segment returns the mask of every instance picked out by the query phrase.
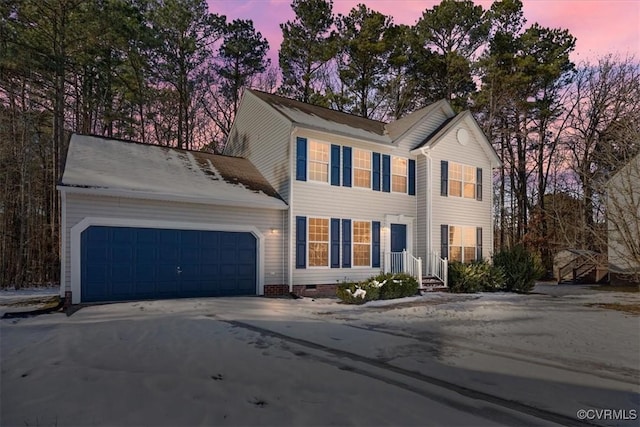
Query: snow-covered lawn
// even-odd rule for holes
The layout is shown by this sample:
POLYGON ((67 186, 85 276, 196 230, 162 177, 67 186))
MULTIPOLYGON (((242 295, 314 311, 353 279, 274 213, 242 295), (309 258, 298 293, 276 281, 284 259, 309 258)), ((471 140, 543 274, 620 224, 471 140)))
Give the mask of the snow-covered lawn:
MULTIPOLYGON (((577 410, 590 410, 588 422, 605 425, 638 425, 637 416, 640 411, 640 316, 592 306, 596 303, 640 304, 640 294, 592 291, 585 287, 540 285, 532 295, 494 294, 458 295, 442 293, 355 306, 339 304, 335 299, 309 299, 225 298, 135 302, 84 307, 69 317, 61 313, 0 321, 0 426, 140 425, 515 425, 578 424, 577 410), (616 410, 616 421, 594 410, 616 410)), ((3 302, 16 300, 0 293, 0 312, 8 310, 3 302)))

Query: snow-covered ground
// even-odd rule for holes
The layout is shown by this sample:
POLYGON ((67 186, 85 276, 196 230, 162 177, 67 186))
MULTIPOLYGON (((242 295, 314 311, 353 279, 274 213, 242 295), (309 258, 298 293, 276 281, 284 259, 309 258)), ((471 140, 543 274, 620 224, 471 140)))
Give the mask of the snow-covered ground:
MULTIPOLYGON (((534 295, 494 294, 459 295, 443 293, 356 306, 343 305, 332 299, 224 298, 137 302, 84 307, 69 317, 60 313, 21 319, 3 319, 0 323, 0 426, 137 425, 512 425, 579 424, 578 410, 585 410, 589 423, 608 425, 637 425, 640 406, 640 316, 595 307, 595 303, 640 304, 640 294, 593 291, 586 287, 539 285, 534 295)), ((0 293, 0 312, 5 300, 16 301, 0 293)))

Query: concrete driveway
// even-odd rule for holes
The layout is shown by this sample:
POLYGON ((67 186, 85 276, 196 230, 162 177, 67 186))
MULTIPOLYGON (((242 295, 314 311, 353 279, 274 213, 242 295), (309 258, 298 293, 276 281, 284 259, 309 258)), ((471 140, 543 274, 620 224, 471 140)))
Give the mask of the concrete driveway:
MULTIPOLYGON (((620 355, 622 362, 607 365, 596 360, 560 354, 561 349, 534 352, 525 351, 533 343, 552 343, 544 329, 550 319, 540 322, 537 334, 527 332, 544 306, 544 313, 551 317, 552 300, 541 296, 495 296, 482 297, 442 294, 377 305, 355 307, 337 304, 335 300, 239 298, 137 302, 85 307, 69 317, 61 313, 1 321, 0 424, 4 426, 137 425, 465 425, 637 425, 638 395, 638 370, 632 354, 620 355), (472 332, 484 323, 484 330, 504 331, 480 316, 486 305, 494 307, 493 323, 516 330, 521 338, 510 347, 501 339, 472 332), (603 409, 619 411, 605 416, 603 409)), ((612 328, 638 328, 637 318, 586 309, 585 319, 595 315, 607 317, 612 328)), ((631 354, 637 341, 620 350, 631 354)), ((583 305, 574 307, 579 314, 583 305)))

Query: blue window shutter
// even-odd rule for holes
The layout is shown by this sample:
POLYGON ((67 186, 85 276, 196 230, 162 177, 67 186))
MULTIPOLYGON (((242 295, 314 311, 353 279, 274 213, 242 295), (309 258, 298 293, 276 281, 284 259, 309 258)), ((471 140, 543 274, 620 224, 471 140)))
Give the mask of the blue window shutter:
POLYGON ((380 153, 374 152, 372 154, 372 189, 375 191, 380 191, 381 187, 380 185, 381 179, 380 161, 381 157, 380 153))
POLYGON ((483 259, 482 240, 483 233, 482 232, 482 227, 477 227, 476 230, 476 238, 477 256, 476 254, 477 260, 481 260, 483 259))
POLYGON ((376 221, 372 221, 372 267, 380 267, 380 261, 381 257, 380 250, 380 222, 376 221))
POLYGON ((383 192, 390 192, 391 170, 391 164, 389 155, 382 155, 382 188, 383 192))
POLYGON ((331 149, 331 185, 336 186, 340 186, 340 146, 331 144, 331 149))
POLYGON ((482 170, 481 168, 477 168, 476 173, 476 198, 478 201, 482 201, 482 193, 483 187, 482 180, 483 176, 482 170))
POLYGON ((448 161, 441 161, 441 196, 443 196, 447 197, 448 195, 448 161))
POLYGON ((342 267, 347 268, 351 268, 351 220, 347 219, 343 219, 342 222, 342 267))
POLYGON ((301 269, 306 268, 306 217, 302 216, 297 216, 296 219, 296 268, 301 269))
POLYGON ((348 187, 352 186, 351 172, 352 166, 352 147, 343 146, 343 173, 342 178, 343 182, 343 186, 348 187))
POLYGON ((297 137, 296 142, 296 179, 300 181, 307 181, 307 138, 297 137))
POLYGON ((448 258, 449 254, 448 255, 449 237, 449 232, 448 225, 444 224, 440 225, 441 231, 441 258, 448 258))
POLYGON ((330 230, 331 241, 330 252, 330 264, 331 268, 340 268, 340 219, 333 218, 331 219, 330 230))
POLYGON ((409 158, 408 163, 408 194, 411 195, 415 195, 416 193, 416 161, 409 158))

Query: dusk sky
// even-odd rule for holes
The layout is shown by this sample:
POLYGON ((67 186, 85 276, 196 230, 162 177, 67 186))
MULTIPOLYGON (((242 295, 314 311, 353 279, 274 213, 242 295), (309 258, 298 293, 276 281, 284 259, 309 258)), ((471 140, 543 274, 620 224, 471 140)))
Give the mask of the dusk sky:
MULTIPOLYGON (((546 27, 568 29, 573 36, 577 38, 576 47, 571 59, 575 62, 590 61, 609 53, 619 53, 622 57, 632 53, 640 61, 640 0, 523 0, 525 17, 529 26, 535 22, 546 27)), ((295 18, 290 6, 291 0, 208 0, 211 12, 226 15, 228 20, 237 19, 252 19, 257 30, 267 38, 270 44, 272 61, 277 65, 277 54, 282 38, 279 24, 295 18)), ((441 2, 432 0, 334 0, 334 13, 348 14, 353 7, 360 3, 365 3, 371 9, 393 16, 395 24, 413 25, 421 16, 423 11, 441 2)), ((485 9, 490 7, 492 0, 474 0, 476 4, 481 4, 485 9)))

